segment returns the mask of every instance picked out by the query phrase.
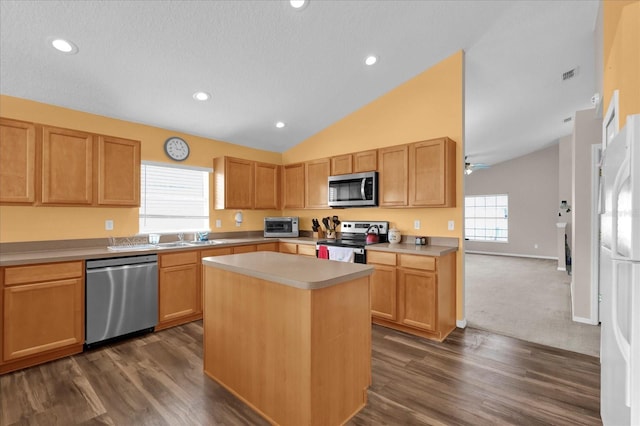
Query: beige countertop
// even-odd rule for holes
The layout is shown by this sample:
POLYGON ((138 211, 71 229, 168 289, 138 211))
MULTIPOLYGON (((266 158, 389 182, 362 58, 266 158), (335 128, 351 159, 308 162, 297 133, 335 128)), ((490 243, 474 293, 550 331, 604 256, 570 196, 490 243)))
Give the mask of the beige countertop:
MULTIPOLYGON (((0 243, 0 266, 10 266, 43 263, 130 256, 178 251, 231 247, 240 245, 259 244, 274 242, 281 242, 310 245, 315 245, 317 240, 309 237, 289 238, 266 238, 261 237, 227 238, 214 239, 220 244, 193 246, 160 246, 137 249, 133 248, 124 250, 112 251, 105 246, 97 246, 96 240, 84 242, 84 246, 77 242, 75 247, 72 240, 60 242, 50 241, 27 243, 8 243, 11 244, 20 244, 21 250, 5 250, 0 243)), ((366 250, 414 254, 432 256, 440 256, 457 250, 459 248, 441 245, 432 245, 418 246, 404 243, 396 244, 383 243, 367 246, 366 250)))
POLYGON ((289 254, 270 252, 252 252, 242 254, 228 255, 202 258, 202 262, 204 266, 216 268, 306 290, 316 290, 370 275, 375 268, 367 265, 333 261, 289 254))

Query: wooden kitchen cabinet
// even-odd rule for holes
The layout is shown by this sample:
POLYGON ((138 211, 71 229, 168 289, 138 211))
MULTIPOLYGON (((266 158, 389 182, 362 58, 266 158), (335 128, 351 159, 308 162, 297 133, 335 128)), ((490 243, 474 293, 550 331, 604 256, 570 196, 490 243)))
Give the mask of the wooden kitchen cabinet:
POLYGON ((374 171, 378 170, 378 150, 369 150, 367 151, 357 152, 353 154, 353 173, 358 173, 374 171))
POLYGON ((279 253, 297 254, 297 244, 293 243, 280 243, 279 246, 279 253))
POLYGON ((396 207, 407 206, 408 198, 408 154, 409 150, 407 145, 378 149, 379 171, 379 207, 396 207))
POLYGON ((16 370, 73 354, 82 352, 84 341, 84 263, 80 261, 9 267, 4 268, 2 272, 3 289, 2 300, 4 315, 2 324, 2 360, 0 367, 0 373, 16 370))
POLYGON ((36 150, 36 130, 34 124, 30 123, 0 118, 0 204, 32 204, 35 200, 35 172, 36 150))
POLYGON ((338 156, 331 157, 331 167, 330 165, 331 176, 347 174, 353 173, 353 154, 347 154, 338 156))
POLYGON ((375 270, 371 280, 371 292, 372 322, 384 326, 442 342, 456 326, 456 280, 455 251, 439 257, 416 255, 387 253, 367 251, 367 263, 373 265, 375 270))
POLYGON ((282 205, 282 209, 303 209, 305 206, 305 167, 304 163, 297 163, 283 166, 282 194, 283 198, 282 205))
POLYGON ((305 163, 305 208, 328 208, 328 178, 330 174, 330 160, 327 158, 324 159, 314 160, 305 163))
POLYGON ((200 268, 200 251, 194 250, 159 254, 158 258, 159 264, 159 287, 158 291, 159 305, 159 321, 155 330, 159 330, 200 319, 202 318, 202 292, 200 268))
POLYGON ((456 144, 449 137, 421 142, 414 143, 409 146, 409 205, 413 207, 455 207, 456 201, 456 175, 456 144))
POLYGON ((141 147, 140 141, 130 140, 107 136, 98 136, 98 204, 112 206, 130 206, 134 207, 140 205, 140 178, 141 160, 140 153, 141 147))
POLYGON ((271 243, 257 244, 256 250, 259 251, 267 251, 278 252, 279 250, 279 243, 277 242, 273 242, 271 243))
POLYGON ((214 166, 215 196, 214 205, 215 209, 252 209, 254 204, 254 161, 230 157, 220 157, 214 159, 214 166))
POLYGON ((41 197, 41 203, 45 205, 92 205, 94 201, 93 190, 93 166, 94 138, 91 133, 45 126, 42 129, 41 157, 42 161, 40 189, 41 197))
POLYGON ((397 287, 396 264, 396 254, 371 251, 367 251, 367 264, 372 264, 375 270, 371 276, 370 282, 371 290, 371 311, 372 317, 377 317, 390 320, 397 320, 397 287))
POLYGON ((232 247, 232 254, 237 254, 253 252, 257 251, 257 246, 255 244, 251 245, 237 246, 232 247))
POLYGON ((280 205, 280 172, 281 166, 267 163, 255 162, 254 167, 254 209, 279 209, 280 205))
POLYGON ((298 244, 297 247, 297 254, 300 255, 312 257, 316 257, 316 253, 315 244, 311 245, 307 244, 298 244))

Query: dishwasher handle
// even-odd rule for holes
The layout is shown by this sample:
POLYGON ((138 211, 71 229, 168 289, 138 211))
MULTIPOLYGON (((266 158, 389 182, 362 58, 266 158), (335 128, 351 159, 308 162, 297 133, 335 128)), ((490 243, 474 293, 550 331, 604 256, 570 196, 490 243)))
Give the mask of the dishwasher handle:
POLYGON ((157 263, 157 253, 152 255, 133 256, 125 257, 109 258, 105 259, 91 260, 86 260, 86 267, 87 271, 93 269, 109 267, 122 266, 142 264, 157 263))

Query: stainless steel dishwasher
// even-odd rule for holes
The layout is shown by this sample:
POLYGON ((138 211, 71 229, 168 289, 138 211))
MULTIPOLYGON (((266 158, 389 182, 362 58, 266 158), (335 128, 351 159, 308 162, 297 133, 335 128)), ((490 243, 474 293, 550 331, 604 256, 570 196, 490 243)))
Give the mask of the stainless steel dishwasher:
POLYGON ((153 331, 158 321, 158 277, 157 254, 94 260, 86 261, 86 321, 85 348, 89 348, 93 345, 130 334, 153 331))

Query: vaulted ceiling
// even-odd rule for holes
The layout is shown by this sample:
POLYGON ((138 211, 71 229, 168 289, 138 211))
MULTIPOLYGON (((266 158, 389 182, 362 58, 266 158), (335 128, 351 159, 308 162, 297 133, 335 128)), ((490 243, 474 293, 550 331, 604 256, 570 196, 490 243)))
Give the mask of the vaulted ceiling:
POLYGON ((331 1, 313 0, 302 10, 294 10, 287 1, 25 1, 1 0, 0 5, 0 93, 276 152, 283 152, 463 48, 466 53, 465 84, 466 108, 466 153, 472 161, 493 164, 540 149, 571 133, 572 123, 563 121, 576 111, 589 108, 599 80, 595 54, 595 26, 600 2, 591 0, 520 1, 331 1), (70 39, 79 49, 75 55, 62 54, 49 46, 55 37, 70 39), (198 90, 211 93, 210 101, 198 102, 191 96, 198 90), (380 58, 374 66, 363 65, 365 57, 372 54, 380 58), (561 74, 576 68, 576 77, 563 82, 561 74), (285 128, 275 128, 276 121, 286 122, 285 128))

